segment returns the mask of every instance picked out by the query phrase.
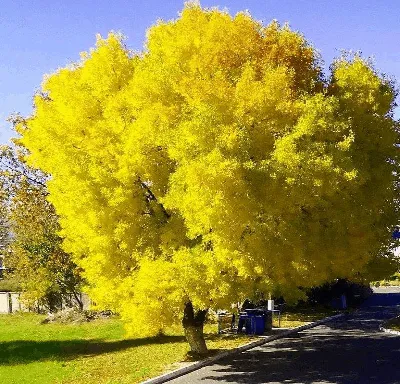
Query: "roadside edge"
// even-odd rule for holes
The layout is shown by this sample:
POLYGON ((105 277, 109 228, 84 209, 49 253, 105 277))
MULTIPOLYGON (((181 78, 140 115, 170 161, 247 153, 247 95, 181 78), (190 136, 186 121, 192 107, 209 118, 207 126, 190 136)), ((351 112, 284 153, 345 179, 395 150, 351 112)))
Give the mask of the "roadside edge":
POLYGON ((396 335, 400 335, 400 331, 398 331, 382 327, 382 326, 379 327, 380 331, 387 333, 396 335))
POLYGON ((231 355, 237 354, 273 341, 301 331, 306 330, 336 319, 346 316, 345 312, 337 315, 330 316, 314 322, 285 331, 277 335, 262 337, 259 339, 230 350, 220 353, 216 355, 175 370, 147 380, 141 383, 144 384, 161 384, 189 373, 211 364, 221 359, 231 355))

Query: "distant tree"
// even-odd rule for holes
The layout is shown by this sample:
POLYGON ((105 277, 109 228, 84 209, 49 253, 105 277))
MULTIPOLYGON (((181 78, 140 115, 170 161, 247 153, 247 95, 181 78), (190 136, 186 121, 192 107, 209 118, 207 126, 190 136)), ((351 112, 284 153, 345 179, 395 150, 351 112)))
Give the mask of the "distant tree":
POLYGON ((8 214, 7 207, 2 198, 0 198, 0 257, 4 257, 4 254, 6 250, 9 240, 9 233, 8 218, 8 214))
MULTIPOLYGON (((8 177, 4 177, 4 172, 6 172, 3 168, 0 171, 1 178, 0 176, 0 257, 3 257, 6 252, 9 241, 10 233, 8 221, 8 187, 7 185, 8 177)), ((0 148, 0 151, 3 151, 3 148, 0 148)))
POLYGON ((40 171, 29 167, 23 161, 24 151, 20 148, 15 148, 3 145, 0 149, 0 179, 3 185, 2 192, 4 197, 2 207, 6 217, 2 216, 7 223, 8 239, 6 246, 6 265, 11 271, 10 275, 18 281, 23 291, 23 298, 28 305, 33 305, 38 302, 44 303, 52 310, 56 308, 56 303, 60 302, 67 294, 72 294, 81 308, 82 304, 79 293, 82 283, 78 268, 72 260, 70 255, 61 249, 62 238, 58 235, 59 227, 58 218, 51 203, 46 200, 48 194, 46 184, 47 176, 40 171))
POLYGON ((224 12, 188 5, 176 21, 162 22, 150 29, 145 52, 136 55, 126 49, 120 36, 112 34, 105 40, 99 38, 96 49, 84 55, 80 63, 61 70, 46 79, 41 93, 35 96, 35 113, 19 129, 21 141, 30 151, 29 163, 52 175, 48 184, 51 200, 60 216, 65 250, 77 256, 74 261, 84 269, 94 300, 101 306, 114 307, 121 313, 131 333, 154 334, 181 318, 192 350, 203 354, 206 348, 203 337, 203 324, 208 308, 222 308, 248 297, 278 292, 291 300, 304 294, 300 287, 312 287, 339 277, 350 278, 366 274, 371 258, 383 258, 389 246, 391 226, 398 220, 395 201, 398 170, 398 134, 393 112, 395 93, 391 83, 379 76, 370 63, 357 56, 340 58, 333 64, 331 77, 324 81, 316 52, 301 35, 272 21, 266 28, 242 12, 233 17, 224 12))

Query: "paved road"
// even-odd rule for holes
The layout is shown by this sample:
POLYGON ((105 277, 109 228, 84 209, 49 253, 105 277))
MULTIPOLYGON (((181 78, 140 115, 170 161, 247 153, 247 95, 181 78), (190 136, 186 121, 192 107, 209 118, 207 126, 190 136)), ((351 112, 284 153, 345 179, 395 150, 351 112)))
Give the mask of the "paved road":
POLYGON ((274 384, 283 383, 326 384, 330 383, 391 384, 400 383, 400 336, 390 335, 379 331, 379 324, 384 320, 395 316, 400 310, 400 289, 378 289, 374 295, 367 301, 359 312, 345 319, 314 328, 225 359, 219 361, 216 365, 209 366, 169 382, 174 384, 245 383, 267 383, 274 384))

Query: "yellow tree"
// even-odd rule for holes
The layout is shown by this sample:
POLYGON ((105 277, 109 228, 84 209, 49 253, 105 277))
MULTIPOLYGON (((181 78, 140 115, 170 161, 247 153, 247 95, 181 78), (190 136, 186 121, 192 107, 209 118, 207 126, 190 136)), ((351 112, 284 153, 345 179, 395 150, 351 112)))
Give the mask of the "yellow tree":
POLYGON ((48 184, 50 199, 60 216, 65 250, 81 257, 74 260, 84 269, 95 303, 120 311, 131 333, 155 334, 181 318, 192 350, 201 353, 207 349, 201 334, 207 308, 220 308, 248 297, 276 291, 288 298, 300 297, 300 288, 314 286, 337 277, 350 278, 365 274, 372 259, 379 259, 386 252, 391 226, 396 219, 394 178, 397 167, 397 134, 392 116, 394 92, 390 83, 379 76, 369 63, 358 57, 338 59, 333 65, 331 79, 323 79, 316 52, 301 35, 274 22, 265 27, 243 12, 232 17, 227 13, 188 5, 176 21, 162 22, 149 29, 145 51, 137 55, 126 49, 120 36, 111 33, 107 39, 99 38, 95 49, 82 55, 82 61, 46 78, 41 93, 35 96, 35 112, 19 129, 21 141, 30 151, 29 162, 53 176, 48 184))

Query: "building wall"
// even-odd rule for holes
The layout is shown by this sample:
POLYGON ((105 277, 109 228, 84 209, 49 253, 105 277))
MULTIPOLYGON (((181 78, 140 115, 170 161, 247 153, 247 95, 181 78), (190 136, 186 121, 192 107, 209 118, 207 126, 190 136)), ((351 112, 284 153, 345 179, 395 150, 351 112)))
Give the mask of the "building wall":
MULTIPOLYGON (((0 314, 17 312, 18 311, 22 311, 26 312, 30 310, 20 301, 20 292, 0 292, 0 314)), ((67 297, 63 304, 61 309, 70 308, 75 306, 75 300, 72 294, 71 296, 67 297)), ((90 299, 87 294, 82 293, 81 296, 84 306, 84 311, 90 308, 91 303, 90 299)), ((40 308, 43 310, 45 308, 40 308)))
POLYGON ((11 313, 10 302, 10 294, 7 292, 0 292, 0 313, 11 313))

